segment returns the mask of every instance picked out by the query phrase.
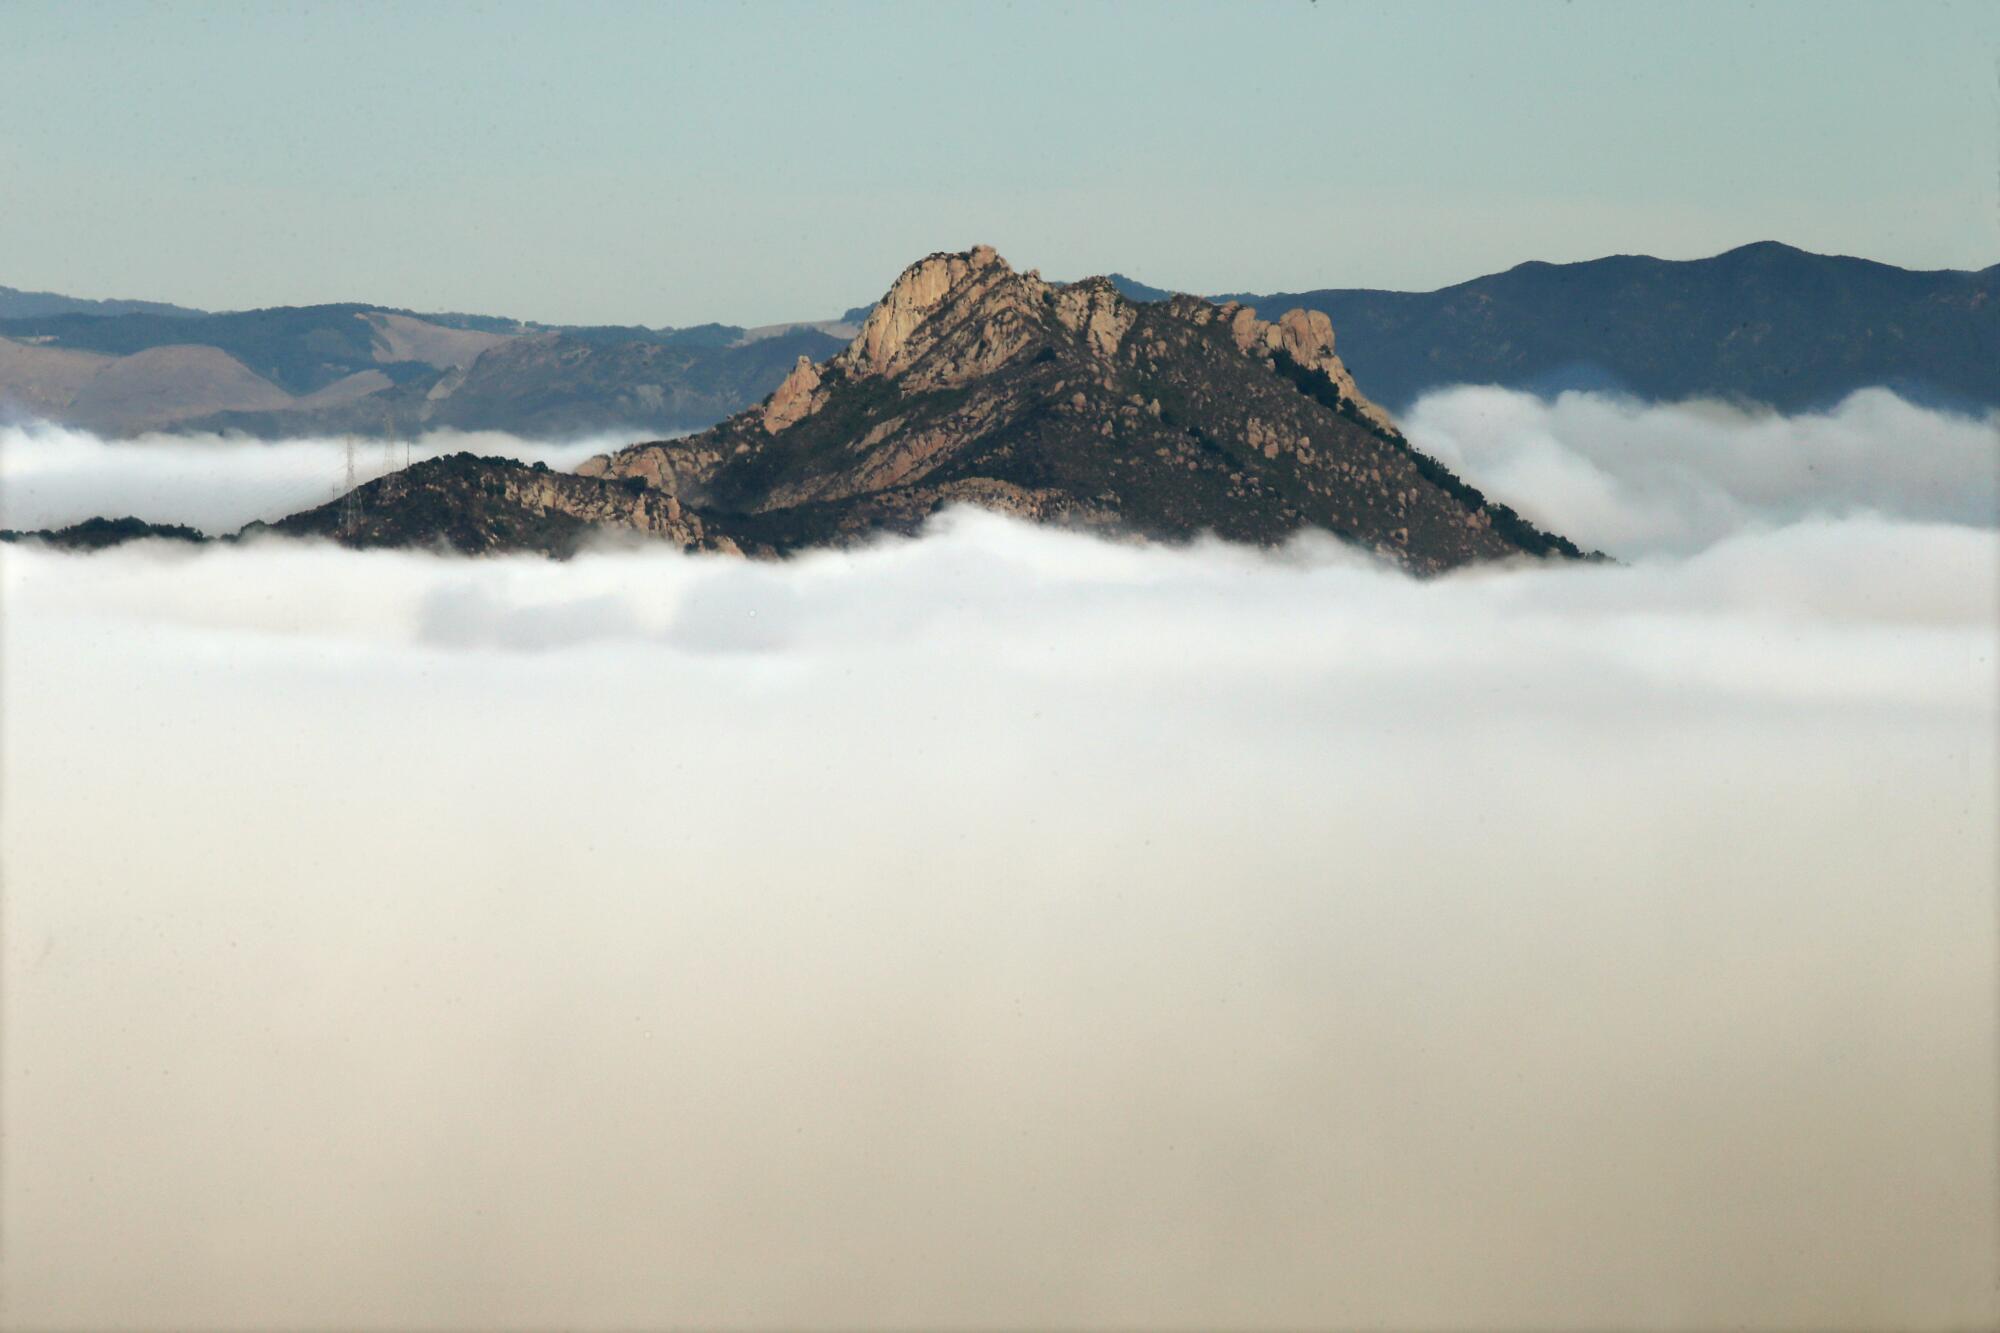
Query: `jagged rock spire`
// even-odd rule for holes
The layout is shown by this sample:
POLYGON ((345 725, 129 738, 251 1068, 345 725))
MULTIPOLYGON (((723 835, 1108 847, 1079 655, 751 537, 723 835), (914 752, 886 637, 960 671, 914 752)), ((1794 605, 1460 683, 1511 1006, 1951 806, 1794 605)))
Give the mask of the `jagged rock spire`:
POLYGON ((793 369, 773 394, 763 413, 763 427, 769 433, 775 434, 814 411, 813 394, 820 387, 821 377, 815 365, 809 357, 800 354, 793 369))

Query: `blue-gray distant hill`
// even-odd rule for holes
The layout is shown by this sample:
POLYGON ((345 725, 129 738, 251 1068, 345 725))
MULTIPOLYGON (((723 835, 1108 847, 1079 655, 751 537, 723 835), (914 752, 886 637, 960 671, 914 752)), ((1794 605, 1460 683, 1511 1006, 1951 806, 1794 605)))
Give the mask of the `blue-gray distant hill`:
POLYGON ((142 314, 181 317, 201 316, 207 312, 168 303, 134 300, 77 298, 50 292, 26 291, 0 285, 0 319, 27 318, 59 314, 119 315, 142 314))
POLYGON ((1530 263, 1429 293, 1347 289, 1222 296, 1254 306, 1268 318, 1294 306, 1323 311, 1335 329, 1340 354, 1364 391, 1392 410, 1405 409, 1426 390, 1457 384, 1496 384, 1546 395, 1569 388, 1611 389, 1652 401, 1714 396, 1794 411, 1824 408, 1859 388, 1884 385, 1915 401, 1969 411, 2000 407, 2000 265, 1980 271, 1913 271, 1855 258, 1820 255, 1765 241, 1702 260, 1670 261, 1641 256, 1619 256, 1572 264, 1530 263))
MULTIPOLYGON (((775 389, 801 356, 823 362, 852 337, 866 306, 832 320, 749 328, 715 323, 681 328, 551 326, 486 315, 420 313, 375 305, 345 304, 208 313, 158 303, 93 301, 0 288, 0 420, 35 416, 119 436, 158 430, 237 431, 266 438, 333 433, 401 435, 443 428, 499 430, 542 437, 629 430, 639 436, 705 428, 753 404, 775 389)), ((1535 262, 1426 294, 1348 288, 1231 296, 1272 319, 1297 306, 1329 316, 1343 360, 1368 398, 1399 412, 1427 390, 1458 384, 1496 384, 1546 395, 1572 388, 1608 389, 1655 401, 1712 396, 1793 411, 1828 407, 1856 389, 1884 385, 1918 402, 1974 412, 2000 407, 2000 270, 1918 272, 1764 242, 1694 262, 1623 256, 1563 265, 1535 262)), ((1109 281, 1130 300, 1156 302, 1167 291, 1114 273, 1109 281)))
POLYGON ((699 429, 753 404, 774 388, 801 355, 820 360, 838 350, 854 331, 835 320, 751 329, 712 323, 688 328, 555 327, 490 316, 416 313, 361 303, 168 315, 157 309, 95 312, 67 309, 0 319, 0 417, 38 417, 117 436, 153 431, 234 431, 270 439, 332 433, 403 435, 444 428, 503 430, 536 437, 626 430, 643 434, 699 429))

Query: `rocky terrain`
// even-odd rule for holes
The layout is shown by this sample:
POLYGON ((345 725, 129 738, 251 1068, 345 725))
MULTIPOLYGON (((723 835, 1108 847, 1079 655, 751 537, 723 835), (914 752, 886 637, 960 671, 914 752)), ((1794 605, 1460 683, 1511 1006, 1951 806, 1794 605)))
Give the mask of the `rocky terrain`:
POLYGON ((471 554, 526 552, 560 557, 571 555, 588 539, 625 538, 666 542, 681 549, 741 553, 730 536, 710 532, 699 514, 685 508, 674 493, 630 480, 561 473, 538 464, 461 453, 425 461, 368 483, 337 500, 269 524, 252 524, 238 536, 250 537, 265 533, 328 538, 356 548, 428 546, 471 554))
POLYGON ((1409 444, 1343 365, 1328 318, 1299 308, 1265 321, 1250 307, 1189 297, 1135 304, 1104 277, 1059 285, 1014 269, 985 246, 913 263, 869 312, 847 346, 822 363, 801 354, 765 400, 696 435, 636 445, 588 460, 575 474, 465 453, 431 460, 371 482, 329 504, 245 531, 326 537, 354 546, 439 546, 470 553, 525 551, 564 556, 595 536, 660 541, 685 549, 776 555, 917 528, 941 508, 958 503, 1127 537, 1176 540, 1211 534, 1242 543, 1274 544, 1303 529, 1321 529, 1421 574, 1484 560, 1585 554, 1486 498, 1409 444))
POLYGON ((910 531, 943 506, 963 502, 1040 520, 1173 540, 1210 532, 1231 540, 1271 544, 1305 527, 1327 530, 1421 572, 1514 555, 1581 554, 1481 495, 1411 447, 1344 368, 1326 317, 1298 309, 1267 322, 1247 307, 1182 297, 1151 305, 1131 302, 1103 277, 1061 286, 1013 269, 988 246, 931 256, 909 267, 868 315, 854 341, 824 365, 802 359, 767 401, 697 436, 634 446, 584 464, 584 474, 631 479, 679 496, 747 547, 781 551, 851 539, 878 530, 910 531))

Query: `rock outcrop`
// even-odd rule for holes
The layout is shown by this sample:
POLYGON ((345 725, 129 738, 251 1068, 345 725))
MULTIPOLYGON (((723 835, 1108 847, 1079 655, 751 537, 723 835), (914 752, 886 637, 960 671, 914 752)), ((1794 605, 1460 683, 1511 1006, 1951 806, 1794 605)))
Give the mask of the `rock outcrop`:
POLYGON ((264 532, 329 538, 356 547, 440 546, 464 553, 527 552, 566 557, 593 536, 627 536, 665 542, 681 548, 740 553, 732 539, 710 535, 700 517, 687 511, 673 492, 641 481, 585 477, 507 459, 461 453, 425 461, 368 483, 340 499, 268 525, 252 524, 243 536, 264 532))
POLYGON ((714 533, 729 532, 747 549, 783 551, 916 526, 943 504, 973 503, 1025 516, 1170 539, 1210 532, 1241 541, 1275 542, 1304 527, 1322 528, 1421 572, 1510 555, 1580 554, 1484 497, 1411 447, 1343 366, 1325 316, 1294 309, 1269 322, 1247 307, 1184 297, 1144 305, 1129 301, 1102 277, 1060 286, 1012 269, 990 246, 928 256, 902 272, 844 349, 819 368, 802 361, 766 403, 695 436, 634 446, 587 462, 581 475, 628 480, 679 497, 714 533))
POLYGON ((764 429, 774 434, 814 411, 814 392, 819 388, 821 381, 817 368, 808 356, 801 355, 786 378, 773 393, 768 403, 762 407, 764 429))

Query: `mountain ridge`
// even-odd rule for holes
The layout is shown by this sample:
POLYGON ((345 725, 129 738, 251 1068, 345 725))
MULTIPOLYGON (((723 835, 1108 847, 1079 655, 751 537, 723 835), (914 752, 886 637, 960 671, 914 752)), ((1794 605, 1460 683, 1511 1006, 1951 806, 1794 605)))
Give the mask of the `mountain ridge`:
POLYGON ((66 313, 77 313, 104 316, 137 313, 182 317, 200 317, 211 312, 164 302, 113 298, 107 299, 75 297, 53 292, 26 290, 0 285, 0 319, 27 318, 66 313))
MULTIPOLYGON (((785 378, 797 354, 820 360, 837 352, 874 307, 854 307, 835 319, 761 326, 556 326, 484 315, 418 312, 364 302, 213 313, 143 302, 90 302, 43 293, 64 308, 10 318, 0 305, 0 409, 118 435, 152 430, 237 432, 266 439, 315 434, 403 435, 436 428, 497 429, 524 435, 703 429, 754 403, 785 378), (86 386, 114 360, 165 345, 210 346, 242 364, 240 375, 211 357, 186 360, 198 383, 155 381, 158 399, 124 392, 113 412, 86 386), (402 326, 408 347, 484 341, 498 350, 489 366, 420 351, 399 355, 379 324, 402 326), (505 346, 543 338, 541 354, 505 346)), ((1825 409, 1857 389, 1882 385, 1924 405, 1974 413, 2000 408, 2000 263, 1981 270, 1908 270, 1862 257, 1817 255, 1776 241, 1759 241, 1695 261, 1620 254, 1568 265, 1535 260, 1424 293, 1361 288, 1224 296, 1261 310, 1316 309, 1341 331, 1343 360, 1381 402, 1400 412, 1426 391, 1461 383, 1492 384, 1548 396, 1573 388, 1608 390, 1654 401, 1713 397, 1789 411, 1825 409)), ((1152 304, 1173 294, 1115 272, 1106 279, 1130 300, 1152 304)))
MULTIPOLYGON (((1412 447, 1343 366, 1326 316, 1296 308, 1268 321, 1246 307, 1183 297, 1148 306, 1127 301, 1105 277, 1058 285, 1012 268, 990 245, 926 256, 904 269, 841 350, 819 362, 801 353, 777 388, 760 401, 695 436, 645 442, 590 459, 573 473, 466 453, 431 459, 368 483, 333 502, 244 531, 325 537, 352 546, 445 547, 471 553, 526 551, 565 556, 600 534, 666 542, 682 549, 771 556, 913 531, 955 503, 1131 539, 1185 540, 1204 535, 1267 546, 1318 529, 1421 575, 1488 560, 1585 554, 1497 504, 1412 447)), ((100 522, 91 543, 116 532, 100 522)))
POLYGON ((1827 409, 1858 388, 1881 386, 1925 405, 1975 412, 2000 407, 2000 264, 1980 270, 1909 270, 1859 257, 1818 255, 1777 241, 1759 241, 1700 260, 1664 260, 1642 255, 1615 255, 1566 265, 1534 260, 1429 292, 1336 289, 1216 298, 1302 306, 1325 313, 1343 333, 1352 367, 1390 407, 1402 411, 1428 390, 1459 384, 1494 384, 1547 396, 1571 388, 1611 390, 1652 402, 1714 397, 1790 412, 1827 409))
POLYGON ((910 531, 943 506, 964 501, 1034 519, 1178 540, 1205 533, 1263 545, 1318 527, 1423 572, 1517 554, 1582 554, 1502 510, 1409 446, 1341 364, 1326 317, 1297 309, 1267 322, 1247 308, 1186 297, 1150 306, 1128 302, 1105 277, 1058 285, 1012 268, 988 245, 961 252, 936 252, 907 267, 867 316, 852 343, 823 365, 802 358, 767 400, 696 436, 640 444, 587 461, 578 473, 631 480, 674 493, 720 523, 778 551, 852 540, 876 531, 910 531))

